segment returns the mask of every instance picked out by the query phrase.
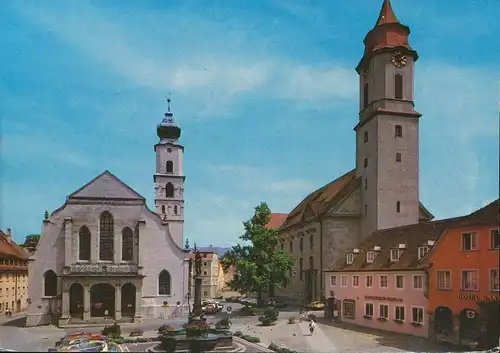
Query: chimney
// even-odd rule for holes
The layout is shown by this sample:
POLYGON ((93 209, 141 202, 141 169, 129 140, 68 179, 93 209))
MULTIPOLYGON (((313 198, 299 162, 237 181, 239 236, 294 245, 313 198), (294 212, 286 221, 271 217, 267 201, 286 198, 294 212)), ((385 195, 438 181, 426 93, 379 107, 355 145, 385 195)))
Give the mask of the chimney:
POLYGON ((10 244, 11 241, 11 229, 9 228, 7 228, 6 232, 5 237, 10 244))

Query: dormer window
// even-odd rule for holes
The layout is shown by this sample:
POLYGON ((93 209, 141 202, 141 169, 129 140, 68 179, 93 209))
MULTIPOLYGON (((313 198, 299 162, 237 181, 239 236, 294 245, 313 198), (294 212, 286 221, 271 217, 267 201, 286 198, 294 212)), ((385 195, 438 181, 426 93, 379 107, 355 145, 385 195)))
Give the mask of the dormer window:
POLYGON ((346 263, 348 264, 352 264, 354 261, 354 254, 352 253, 348 253, 346 257, 346 263))
POLYGON ((368 251, 366 257, 367 264, 368 263, 373 263, 375 256, 375 252, 373 251, 368 251))
POLYGON ((398 261, 400 255, 399 253, 399 249, 391 249, 390 254, 390 258, 391 262, 394 262, 398 261))
POLYGON ((429 251, 429 247, 427 246, 420 246, 422 247, 418 247, 418 259, 420 259, 425 256, 428 252, 429 251))

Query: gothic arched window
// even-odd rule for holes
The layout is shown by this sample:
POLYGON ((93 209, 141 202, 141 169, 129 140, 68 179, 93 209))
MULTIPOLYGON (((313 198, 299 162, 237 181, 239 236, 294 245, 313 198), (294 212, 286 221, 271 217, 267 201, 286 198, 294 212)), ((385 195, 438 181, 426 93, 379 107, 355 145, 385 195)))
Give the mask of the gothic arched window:
POLYGON ((57 296, 57 276, 53 270, 49 270, 45 272, 44 277, 44 296, 46 297, 50 297, 57 296))
POLYGON ((401 206, 400 201, 397 201, 396 205, 396 209, 397 213, 400 213, 401 206))
POLYGON ((178 206, 176 205, 174 205, 174 214, 177 215, 178 213, 178 206))
POLYGON ((291 239, 289 243, 289 248, 291 254, 293 251, 293 242, 291 239))
POLYGON ((132 261, 133 259, 133 233, 131 229, 127 227, 123 229, 122 234, 122 260, 125 261, 132 261))
POLYGON ((174 188, 173 184, 169 182, 169 183, 166 184, 165 193, 166 191, 166 197, 174 197, 174 188))
POLYGON ((173 173, 173 162, 169 160, 169 161, 166 162, 166 173, 173 173))
POLYGON ((113 217, 110 213, 106 211, 101 214, 99 221, 100 232, 99 237, 100 237, 99 246, 99 259, 107 261, 113 261, 114 251, 114 221, 113 217))
POLYGON ((402 74, 398 73, 395 76, 394 82, 395 98, 396 99, 403 99, 403 78, 402 74))
POLYGON ((369 103, 369 87, 368 83, 366 83, 364 84, 363 95, 363 109, 367 107, 369 103))
POLYGON ((79 260, 90 261, 91 243, 91 235, 89 229, 85 226, 84 226, 80 228, 79 233, 79 260))
POLYGON ((165 205, 163 205, 161 206, 162 214, 165 214, 165 205))
POLYGON ((162 270, 159 275, 158 280, 158 294, 161 295, 170 295, 171 293, 171 277, 168 271, 166 270, 162 270))

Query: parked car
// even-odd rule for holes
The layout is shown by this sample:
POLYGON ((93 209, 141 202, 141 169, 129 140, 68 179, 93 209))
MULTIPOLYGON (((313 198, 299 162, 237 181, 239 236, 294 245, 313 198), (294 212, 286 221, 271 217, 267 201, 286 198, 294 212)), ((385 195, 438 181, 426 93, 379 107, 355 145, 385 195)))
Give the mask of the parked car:
POLYGON ((241 299, 240 303, 244 305, 257 305, 257 299, 253 298, 244 298, 242 299, 241 299))
POLYGON ((267 302, 266 300, 266 305, 269 306, 273 306, 277 308, 284 308, 288 305, 287 304, 283 299, 275 298, 268 298, 267 302))
POLYGON ((218 311, 217 306, 213 303, 202 303, 202 311, 206 314, 212 314, 217 312, 218 311))
POLYGON ((222 311, 222 310, 224 307, 224 305, 219 302, 219 301, 211 299, 207 299, 202 302, 202 306, 205 306, 209 304, 212 304, 216 306, 218 312, 222 311))
POLYGON ((315 311, 324 310, 325 306, 325 304, 321 301, 314 301, 306 305, 306 309, 313 311, 315 311))

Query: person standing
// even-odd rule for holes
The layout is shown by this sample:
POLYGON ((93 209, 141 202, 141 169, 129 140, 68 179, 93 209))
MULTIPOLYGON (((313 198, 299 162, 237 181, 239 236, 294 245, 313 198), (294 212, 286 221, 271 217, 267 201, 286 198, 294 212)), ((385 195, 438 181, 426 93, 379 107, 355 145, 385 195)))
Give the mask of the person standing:
POLYGON ((315 329, 316 323, 315 325, 314 319, 311 319, 309 325, 310 334, 313 335, 315 329))

